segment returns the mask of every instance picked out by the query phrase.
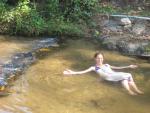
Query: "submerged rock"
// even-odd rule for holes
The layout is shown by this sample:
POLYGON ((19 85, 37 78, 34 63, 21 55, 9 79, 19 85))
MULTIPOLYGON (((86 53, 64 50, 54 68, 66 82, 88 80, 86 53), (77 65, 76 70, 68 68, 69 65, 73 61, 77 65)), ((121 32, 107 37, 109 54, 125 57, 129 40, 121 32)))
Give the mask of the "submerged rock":
POLYGON ((33 43, 32 51, 33 49, 33 51, 43 48, 56 47, 58 47, 58 39, 56 38, 49 38, 42 40, 38 40, 33 43))
POLYGON ((6 86, 7 84, 8 83, 4 80, 6 79, 0 78, 0 86, 6 86))
POLYGON ((10 60, 10 61, 7 62, 2 64, 1 66, 0 81, 0 87, 8 85, 7 80, 15 76, 20 75, 31 65, 37 61, 36 55, 37 51, 40 52, 39 50, 43 48, 58 47, 58 43, 57 45, 58 40, 55 38, 47 38, 49 39, 38 40, 34 42, 33 43, 31 50, 32 51, 27 52, 17 53, 12 56, 10 60))

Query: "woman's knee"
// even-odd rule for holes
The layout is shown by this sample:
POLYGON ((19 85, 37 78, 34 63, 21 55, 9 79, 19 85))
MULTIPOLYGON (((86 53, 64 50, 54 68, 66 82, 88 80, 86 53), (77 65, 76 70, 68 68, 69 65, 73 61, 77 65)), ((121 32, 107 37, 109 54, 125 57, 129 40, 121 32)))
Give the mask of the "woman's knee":
POLYGON ((132 77, 132 74, 131 73, 127 73, 128 76, 132 77))
POLYGON ((123 85, 128 83, 128 80, 125 79, 120 82, 123 84, 123 85))
POLYGON ((133 80, 132 74, 131 73, 127 73, 127 75, 129 82, 132 82, 133 80))

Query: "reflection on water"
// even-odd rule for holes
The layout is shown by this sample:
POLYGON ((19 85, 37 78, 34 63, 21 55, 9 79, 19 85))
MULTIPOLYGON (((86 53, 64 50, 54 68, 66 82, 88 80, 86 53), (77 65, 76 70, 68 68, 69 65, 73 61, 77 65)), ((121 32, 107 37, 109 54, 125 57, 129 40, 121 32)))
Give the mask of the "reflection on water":
MULTIPOLYGON (((150 66, 148 62, 143 60, 136 59, 121 55, 115 52, 108 51, 99 49, 96 45, 84 40, 80 40, 76 41, 67 41, 67 47, 56 51, 47 55, 47 56, 40 60, 34 65, 29 68, 24 75, 20 76, 20 78, 12 85, 11 89, 13 93, 10 95, 1 97, 0 108, 0 113, 148 113, 150 104, 150 74, 149 70, 150 66), (85 74, 81 76, 76 76, 66 77, 62 75, 63 70, 67 68, 78 70, 86 69, 89 65, 94 64, 92 57, 96 50, 101 50, 105 56, 105 62, 108 62, 113 65, 127 65, 132 63, 137 64, 140 68, 133 70, 128 69, 123 71, 131 72, 137 84, 145 93, 144 95, 132 96, 128 95, 126 91, 118 84, 106 83, 99 80, 99 76, 93 72, 85 74)), ((12 51, 16 51, 17 49, 11 49, 10 51, 10 46, 5 48, 7 50, 8 48, 8 53, 4 55, 0 49, 0 54, 3 54, 3 56, 9 56, 12 51)), ((21 45, 21 42, 18 46, 15 42, 12 43, 12 48, 15 44, 15 47, 23 50, 24 46, 21 45)), ((1 43, 5 46, 6 41, 1 43)), ((8 40, 7 44, 10 42, 8 40)))

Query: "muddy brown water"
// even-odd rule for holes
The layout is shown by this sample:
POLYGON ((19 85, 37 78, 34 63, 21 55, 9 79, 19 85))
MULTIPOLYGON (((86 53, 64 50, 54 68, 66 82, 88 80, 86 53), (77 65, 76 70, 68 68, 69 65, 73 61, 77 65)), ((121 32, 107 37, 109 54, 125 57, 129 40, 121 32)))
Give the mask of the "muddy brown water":
MULTIPOLYGON (((60 48, 54 51, 49 53, 41 59, 35 64, 30 67, 29 68, 24 75, 20 76, 18 80, 15 81, 11 88, 12 92, 9 96, 0 97, 0 113, 149 113, 150 109, 150 64, 148 61, 121 55, 120 53, 104 50, 87 40, 82 39, 78 40, 70 40, 66 42, 66 47, 60 48), (103 52, 105 56, 105 62, 106 62, 112 65, 119 66, 133 64, 137 64, 139 67, 136 69, 121 70, 127 72, 131 72, 139 88, 144 91, 144 95, 131 96, 123 89, 119 83, 108 83, 100 80, 98 75, 94 71, 86 74, 66 77, 62 73, 64 69, 69 68, 75 70, 82 70, 87 68, 91 65, 94 65, 93 54, 98 50, 103 52)), ((26 51, 28 47, 28 41, 20 40, 19 41, 6 39, 4 36, 0 36, 0 49, 1 59, 5 59, 6 62, 13 53, 17 52, 26 51)))

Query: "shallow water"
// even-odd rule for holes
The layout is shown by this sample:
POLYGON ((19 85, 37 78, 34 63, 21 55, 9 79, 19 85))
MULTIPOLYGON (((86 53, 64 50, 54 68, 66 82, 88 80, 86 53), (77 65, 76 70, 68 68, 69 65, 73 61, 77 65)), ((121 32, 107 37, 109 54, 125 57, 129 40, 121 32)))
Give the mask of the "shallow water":
MULTIPOLYGON (((99 47, 89 41, 81 39, 83 40, 71 40, 66 43, 67 46, 56 50, 48 54, 43 58, 29 68, 24 75, 20 76, 20 78, 13 84, 11 88, 13 92, 11 95, 7 96, 1 97, 0 108, 0 113, 149 113, 150 99, 150 73, 149 71, 150 65, 148 61, 142 60, 135 58, 124 56, 116 52, 113 52, 100 49, 99 47), (129 69, 123 71, 127 72, 131 72, 139 88, 144 91, 144 95, 131 96, 123 89, 119 83, 107 83, 100 80, 98 75, 93 72, 78 76, 71 76, 67 77, 62 74, 64 69, 69 68, 75 70, 80 70, 85 69, 89 66, 94 64, 92 57, 96 50, 101 50, 105 56, 105 62, 114 65, 118 66, 132 64, 136 64, 140 67, 133 70, 129 69)), ((28 45, 25 41, 15 41, 1 40, 0 45, 1 47, 5 46, 5 52, 4 54, 3 49, 0 49, 1 58, 5 58, 8 59, 11 54, 17 51, 25 51, 28 45), (5 45, 10 45, 6 47, 5 45)))

